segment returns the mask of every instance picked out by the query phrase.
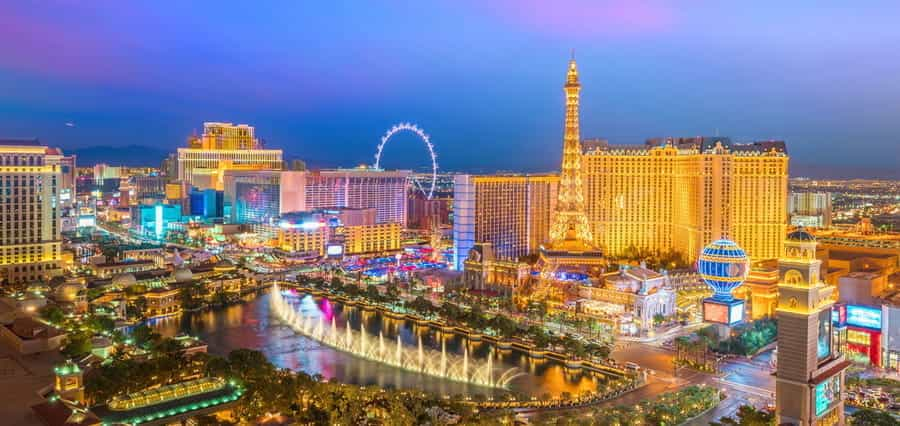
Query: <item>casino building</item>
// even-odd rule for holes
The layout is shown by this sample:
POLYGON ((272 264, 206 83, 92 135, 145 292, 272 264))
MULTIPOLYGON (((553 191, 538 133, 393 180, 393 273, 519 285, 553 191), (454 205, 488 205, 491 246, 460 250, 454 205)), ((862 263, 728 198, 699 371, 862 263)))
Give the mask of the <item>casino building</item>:
POLYGON ((652 139, 641 145, 611 145, 604 140, 588 140, 584 143, 583 166, 586 211, 595 245, 603 248, 607 255, 618 256, 630 247, 655 251, 675 250, 690 256, 700 252, 702 247, 725 234, 743 247, 754 261, 777 258, 781 253, 781 244, 786 231, 788 160, 785 143, 780 141, 766 141, 738 145, 726 137, 652 139))

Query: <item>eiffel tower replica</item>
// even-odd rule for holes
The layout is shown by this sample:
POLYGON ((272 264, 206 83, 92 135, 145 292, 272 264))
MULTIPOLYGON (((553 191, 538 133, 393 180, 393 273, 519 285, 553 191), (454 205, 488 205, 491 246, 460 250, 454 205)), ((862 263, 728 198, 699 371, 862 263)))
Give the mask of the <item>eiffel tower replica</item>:
POLYGON ((579 117, 579 102, 581 86, 579 82, 577 66, 574 55, 569 63, 564 91, 566 98, 566 107, 563 151, 556 214, 551 225, 549 243, 540 249, 541 284, 535 298, 546 297, 556 302, 564 302, 566 284, 561 274, 572 273, 595 275, 605 263, 601 249, 594 246, 592 233, 585 212, 584 184, 582 174, 582 148, 580 140, 579 117))

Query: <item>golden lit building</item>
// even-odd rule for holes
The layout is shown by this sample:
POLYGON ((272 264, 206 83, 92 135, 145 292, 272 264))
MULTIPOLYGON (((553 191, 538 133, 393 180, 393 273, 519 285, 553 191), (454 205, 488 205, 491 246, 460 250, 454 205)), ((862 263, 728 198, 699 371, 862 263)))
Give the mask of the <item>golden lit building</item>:
POLYGON ((60 273, 61 254, 60 213, 61 166, 57 160, 61 155, 58 149, 41 146, 37 140, 0 140, 0 283, 4 280, 15 283, 45 280, 60 273))
POLYGON ((549 231, 557 200, 558 176, 548 175, 457 175, 454 179, 453 213, 454 265, 457 270, 461 270, 470 251, 478 243, 490 243, 497 259, 515 260, 522 256, 535 253, 549 238, 549 231))
POLYGON ((652 251, 676 250, 691 258, 695 257, 707 243, 726 236, 740 244, 753 260, 778 258, 786 230, 786 214, 788 159, 783 142, 759 142, 743 145, 733 144, 726 138, 689 138, 684 139, 651 140, 643 145, 610 145, 604 141, 587 141, 583 159, 587 214, 595 244, 611 256, 621 255, 630 247, 652 251))
POLYGON ((145 315, 149 318, 177 313, 181 310, 181 305, 180 290, 176 289, 160 288, 155 288, 142 295, 146 300, 145 315))
POLYGON ((391 252, 400 250, 401 246, 401 225, 395 222, 393 223, 384 223, 368 225, 344 226, 337 229, 336 234, 343 235, 344 241, 344 252, 348 255, 391 252))
POLYGON ((281 170, 283 165, 282 158, 282 150, 276 149, 228 150, 213 150, 186 148, 178 148, 176 157, 178 179, 193 184, 194 174, 196 168, 200 174, 211 174, 211 170, 218 172, 221 168, 230 167, 237 170, 281 170))
POLYGON ((329 228, 324 226, 321 226, 310 229, 296 228, 288 228, 282 227, 278 229, 278 234, 277 247, 285 251, 297 253, 315 253, 320 256, 325 255, 325 246, 329 238, 329 228))
POLYGON ((511 296, 519 288, 527 284, 530 278, 531 267, 526 263, 513 260, 497 260, 490 243, 478 243, 470 251, 464 266, 464 281, 469 288, 482 290, 491 289, 511 296))
POLYGON ((760 319, 765 317, 774 318, 777 306, 778 288, 778 275, 777 260, 771 259, 763 261, 754 262, 743 285, 733 291, 735 296, 742 299, 747 300, 748 318, 754 320, 760 319))
POLYGON ((255 137, 253 126, 228 123, 206 122, 203 135, 189 139, 187 148, 178 148, 175 160, 175 169, 178 180, 193 186, 202 185, 200 189, 213 189, 222 190, 224 170, 279 170, 283 168, 282 150, 274 149, 263 149, 261 144, 255 137))
POLYGON ((261 144, 255 136, 255 131, 254 127, 244 124, 235 125, 231 123, 217 122, 204 122, 204 133, 199 137, 193 137, 189 139, 189 145, 191 148, 208 150, 251 150, 261 148, 261 144))

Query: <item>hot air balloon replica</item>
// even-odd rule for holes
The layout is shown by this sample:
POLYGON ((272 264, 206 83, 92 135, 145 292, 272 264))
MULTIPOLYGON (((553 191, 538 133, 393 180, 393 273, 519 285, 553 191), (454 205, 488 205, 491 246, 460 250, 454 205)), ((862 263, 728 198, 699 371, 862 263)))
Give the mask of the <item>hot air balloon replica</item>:
MULTIPOLYGON (((731 240, 725 239, 720 239, 706 246, 701 252, 698 262, 698 270, 702 279, 714 292, 713 296, 703 300, 703 315, 704 321, 725 326, 732 326, 743 321, 745 300, 737 299, 731 294, 733 290, 743 284, 749 271, 749 260, 744 250, 731 240)), ((723 329, 719 333, 727 332, 729 330, 723 329)))

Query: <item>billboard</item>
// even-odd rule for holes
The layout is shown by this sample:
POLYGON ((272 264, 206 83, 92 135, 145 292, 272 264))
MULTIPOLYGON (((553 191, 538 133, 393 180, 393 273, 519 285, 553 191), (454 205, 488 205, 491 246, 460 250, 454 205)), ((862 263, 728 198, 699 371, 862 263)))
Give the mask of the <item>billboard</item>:
POLYGON ((847 317, 847 312, 846 305, 840 304, 833 306, 831 314, 831 318, 834 325, 838 327, 842 327, 846 325, 847 317))
POLYGON ((343 255, 343 246, 338 244, 329 244, 326 248, 326 255, 330 257, 339 257, 343 255))
POLYGON ((820 416, 826 412, 841 396, 840 375, 836 375, 815 386, 815 400, 816 416, 820 416))
POLYGON ((880 331, 882 327, 882 313, 881 309, 857 305, 846 305, 846 324, 858 327, 871 329, 880 331))
POLYGON ((743 320, 744 306, 744 300, 735 299, 727 302, 720 301, 711 298, 703 300, 703 317, 705 322, 715 323, 729 325, 737 324, 743 320))
POLYGON ((819 313, 818 318, 817 352, 817 360, 821 361, 831 355, 832 351, 832 311, 824 310, 819 313))

